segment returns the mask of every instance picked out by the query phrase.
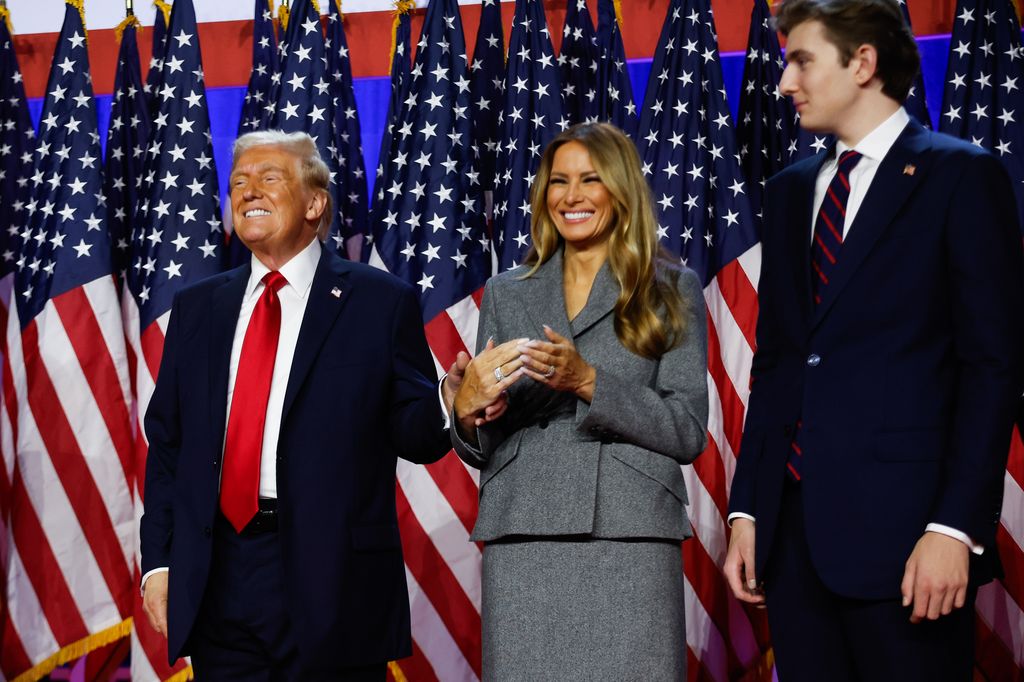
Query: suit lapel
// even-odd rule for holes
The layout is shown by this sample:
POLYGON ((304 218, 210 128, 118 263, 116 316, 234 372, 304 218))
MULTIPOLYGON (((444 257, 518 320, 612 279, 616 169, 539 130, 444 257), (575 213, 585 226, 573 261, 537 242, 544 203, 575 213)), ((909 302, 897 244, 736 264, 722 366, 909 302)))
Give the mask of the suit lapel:
POLYGON ((916 121, 911 121, 904 130, 883 159, 844 242, 841 254, 828 284, 822 292, 822 299, 814 311, 812 328, 818 325, 899 211, 927 173, 927 167, 930 157, 925 153, 930 145, 928 134, 916 121), (907 172, 908 167, 913 167, 913 171, 907 172))
POLYGON ((620 290, 619 286, 610 270, 609 264, 606 260, 595 277, 585 306, 570 323, 574 338, 578 337, 612 311, 617 300, 620 290))
MULTIPOLYGON (((522 298, 522 303, 525 307, 531 320, 539 330, 545 325, 549 326, 557 333, 567 338, 572 338, 571 330, 566 311, 563 286, 562 250, 558 250, 548 261, 543 264, 533 276, 521 281, 525 294, 522 298)), ((546 340, 542 333, 538 338, 546 340)), ((496 343, 502 340, 495 339, 496 343)))
POLYGON ((230 273, 229 278, 212 292, 211 301, 211 344, 209 356, 210 400, 212 423, 219 438, 223 436, 227 410, 227 397, 231 351, 245 289, 251 273, 251 267, 247 264, 230 273))
POLYGON ((785 232, 787 241, 786 246, 790 261, 793 265, 789 270, 795 279, 794 285, 804 322, 810 318, 812 313, 811 274, 810 261, 811 229, 807 229, 808 219, 814 212, 814 193, 817 177, 822 167, 831 154, 824 153, 813 163, 808 163, 792 184, 793 197, 779 197, 784 201, 789 200, 789 217, 785 232))
POLYGON ((284 400, 282 419, 283 424, 299 390, 321 351, 322 346, 337 317, 351 293, 351 285, 348 280, 347 266, 341 259, 322 247, 321 256, 311 286, 297 341, 284 400))

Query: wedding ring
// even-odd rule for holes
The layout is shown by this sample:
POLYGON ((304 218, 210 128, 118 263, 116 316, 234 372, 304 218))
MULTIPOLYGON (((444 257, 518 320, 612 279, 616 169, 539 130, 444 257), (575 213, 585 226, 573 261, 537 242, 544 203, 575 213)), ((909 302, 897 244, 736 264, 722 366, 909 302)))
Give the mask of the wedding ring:
POLYGON ((493 372, 496 379, 499 384, 501 382, 507 378, 502 371, 500 364, 499 366, 494 368, 493 372))
POLYGON ((545 372, 544 377, 549 378, 554 375, 555 371, 555 366, 553 365, 549 365, 549 369, 545 372))

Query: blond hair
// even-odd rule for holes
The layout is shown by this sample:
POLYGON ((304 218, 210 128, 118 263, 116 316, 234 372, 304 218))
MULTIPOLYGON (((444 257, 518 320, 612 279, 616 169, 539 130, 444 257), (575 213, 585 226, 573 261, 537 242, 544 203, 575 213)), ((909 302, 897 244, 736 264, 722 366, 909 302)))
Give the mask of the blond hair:
POLYGON ((547 147, 541 159, 531 194, 532 221, 531 230, 533 244, 524 262, 529 268, 525 277, 534 274, 541 265, 556 254, 562 244, 562 239, 548 210, 546 196, 555 154, 560 147, 569 142, 581 143, 587 150, 594 168, 611 197, 612 213, 609 223, 608 261, 610 269, 621 290, 615 305, 614 329, 620 342, 634 354, 653 359, 659 357, 680 342, 686 330, 687 305, 677 290, 679 271, 671 266, 660 269, 666 277, 659 277, 658 260, 668 265, 668 260, 657 239, 657 223, 649 188, 641 170, 639 156, 633 143, 618 127, 605 123, 585 123, 573 126, 559 134, 547 147))
POLYGON ((265 130, 243 134, 236 139, 233 148, 232 168, 237 165, 239 157, 245 152, 255 147, 270 146, 281 148, 296 157, 299 162, 300 176, 305 186, 325 196, 326 203, 318 228, 318 233, 321 240, 325 239, 333 219, 333 200, 329 189, 330 179, 330 171, 320 155, 312 137, 304 132, 286 133, 280 130, 265 130))

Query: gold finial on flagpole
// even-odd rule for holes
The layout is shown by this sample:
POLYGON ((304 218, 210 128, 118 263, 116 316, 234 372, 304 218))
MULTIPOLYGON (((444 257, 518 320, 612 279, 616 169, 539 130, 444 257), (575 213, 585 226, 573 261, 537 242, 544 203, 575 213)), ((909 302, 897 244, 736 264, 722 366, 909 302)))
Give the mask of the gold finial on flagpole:
POLYGON ((7 6, 6 0, 0 0, 0 21, 3 21, 6 25, 9 34, 13 34, 13 29, 10 16, 10 12, 7 6))

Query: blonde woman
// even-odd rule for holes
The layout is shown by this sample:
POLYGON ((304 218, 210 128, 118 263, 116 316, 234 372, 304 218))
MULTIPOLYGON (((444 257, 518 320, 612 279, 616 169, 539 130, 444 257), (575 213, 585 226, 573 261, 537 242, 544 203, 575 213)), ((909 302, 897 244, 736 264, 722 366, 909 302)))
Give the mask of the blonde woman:
POLYGON ((483 563, 483 670, 485 679, 686 679, 681 541, 691 534, 684 506, 688 500, 680 465, 690 463, 705 447, 707 410, 705 314, 700 283, 694 273, 661 256, 651 199, 633 143, 619 129, 604 123, 572 126, 553 140, 543 155, 532 192, 533 248, 522 266, 488 281, 481 307, 478 354, 469 365, 454 404, 453 444, 463 461, 481 469, 480 510, 472 538, 485 543, 483 563))

